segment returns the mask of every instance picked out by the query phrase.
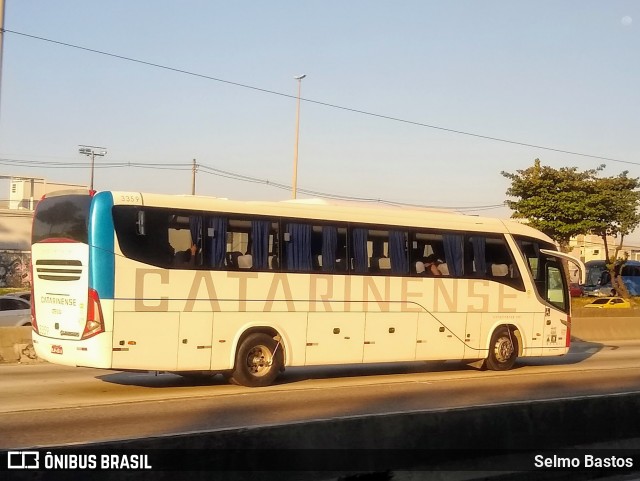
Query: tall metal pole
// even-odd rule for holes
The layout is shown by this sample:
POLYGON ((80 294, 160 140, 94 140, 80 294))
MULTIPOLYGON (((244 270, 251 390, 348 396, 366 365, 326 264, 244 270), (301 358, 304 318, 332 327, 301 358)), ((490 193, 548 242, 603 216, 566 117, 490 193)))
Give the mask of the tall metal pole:
POLYGON ((95 157, 95 153, 92 149, 91 154, 91 167, 90 186, 90 190, 93 191, 94 189, 94 171, 95 157))
POLYGON ((95 160, 95 156, 106 156, 107 152, 106 148, 102 147, 91 146, 85 145, 79 145, 79 153, 83 155, 90 156, 91 158, 90 188, 90 190, 94 190, 94 176, 95 160))
MULTIPOLYGON (((4 28, 5 24, 5 0, 0 0, 0 61, 0 107, 1 105, 2 79, 3 63, 4 36, 5 36, 4 28)), ((1 114, 1 107, 0 112, 1 114)))
POLYGON ((296 200, 297 194, 297 178, 298 156, 299 132, 300 99, 301 97, 301 81, 307 76, 303 74, 294 78, 298 81, 298 92, 297 99, 296 120, 295 142, 294 153, 293 173, 292 186, 292 198, 296 200))

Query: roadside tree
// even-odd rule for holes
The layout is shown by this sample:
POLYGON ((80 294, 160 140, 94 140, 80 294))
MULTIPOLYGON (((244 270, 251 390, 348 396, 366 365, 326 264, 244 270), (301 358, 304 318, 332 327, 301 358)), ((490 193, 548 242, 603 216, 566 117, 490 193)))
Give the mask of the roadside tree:
POLYGON ((605 255, 612 278, 613 286, 621 293, 625 293, 624 287, 616 275, 619 270, 614 267, 625 237, 640 225, 640 216, 638 209, 640 202, 640 179, 628 177, 628 172, 623 172, 617 176, 609 177, 599 177, 605 166, 582 171, 575 167, 565 167, 558 169, 541 165, 540 160, 536 159, 533 166, 515 173, 502 172, 501 174, 512 182, 506 194, 517 200, 507 200, 507 204, 514 212, 512 218, 527 219, 530 225, 544 232, 557 242, 562 250, 567 251, 570 238, 582 234, 592 234, 600 236, 603 240, 605 255), (614 254, 610 255, 608 236, 618 239, 614 254))
POLYGON ((599 221, 604 215, 598 201, 596 180, 598 174, 605 166, 580 172, 576 167, 565 167, 557 169, 547 166, 542 166, 539 159, 535 159, 533 166, 515 173, 504 172, 500 173, 511 181, 511 185, 506 194, 518 200, 506 200, 507 205, 514 211, 512 218, 526 219, 531 226, 547 234, 560 245, 561 249, 566 251, 570 240, 574 236, 592 231, 600 226, 599 221))

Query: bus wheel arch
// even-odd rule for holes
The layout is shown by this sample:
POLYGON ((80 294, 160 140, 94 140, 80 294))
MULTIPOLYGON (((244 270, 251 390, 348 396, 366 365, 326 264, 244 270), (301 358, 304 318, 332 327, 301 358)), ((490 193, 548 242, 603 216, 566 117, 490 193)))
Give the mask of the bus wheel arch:
POLYGON ((254 327, 244 332, 240 337, 236 346, 233 369, 228 374, 229 381, 234 384, 250 387, 262 387, 270 385, 284 368, 285 362, 285 351, 281 336, 275 329, 268 327, 254 327))
POLYGON ((517 360, 518 356, 522 354, 522 345, 523 347, 521 332, 516 326, 507 324, 501 324, 495 328, 491 336, 487 357, 484 363, 484 367, 490 370, 502 371, 511 369, 517 360))

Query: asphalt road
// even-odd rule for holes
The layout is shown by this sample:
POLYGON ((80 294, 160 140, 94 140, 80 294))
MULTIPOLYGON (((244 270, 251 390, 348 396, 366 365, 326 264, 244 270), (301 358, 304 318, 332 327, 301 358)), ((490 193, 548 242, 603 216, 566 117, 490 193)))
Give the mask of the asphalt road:
POLYGON ((256 389, 227 385, 220 376, 206 382, 189 381, 173 374, 127 373, 41 364, 25 365, 0 365, 0 448, 16 448, 155 436, 167 434, 369 414, 436 409, 452 407, 568 397, 583 395, 640 391, 640 340, 603 343, 575 343, 567 357, 523 360, 509 372, 482 371, 459 362, 436 363, 432 362, 288 369, 274 386, 256 389))

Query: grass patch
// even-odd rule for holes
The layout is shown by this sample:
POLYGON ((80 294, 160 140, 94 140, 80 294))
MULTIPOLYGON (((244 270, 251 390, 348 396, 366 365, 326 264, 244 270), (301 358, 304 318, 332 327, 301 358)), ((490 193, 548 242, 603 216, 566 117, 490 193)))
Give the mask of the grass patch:
POLYGON ((584 306, 593 302, 598 297, 574 297, 572 298, 571 299, 572 307, 573 309, 580 308, 584 307, 584 306))
POLYGON ((24 292, 29 290, 29 288, 0 288, 0 295, 13 294, 13 293, 24 292))

